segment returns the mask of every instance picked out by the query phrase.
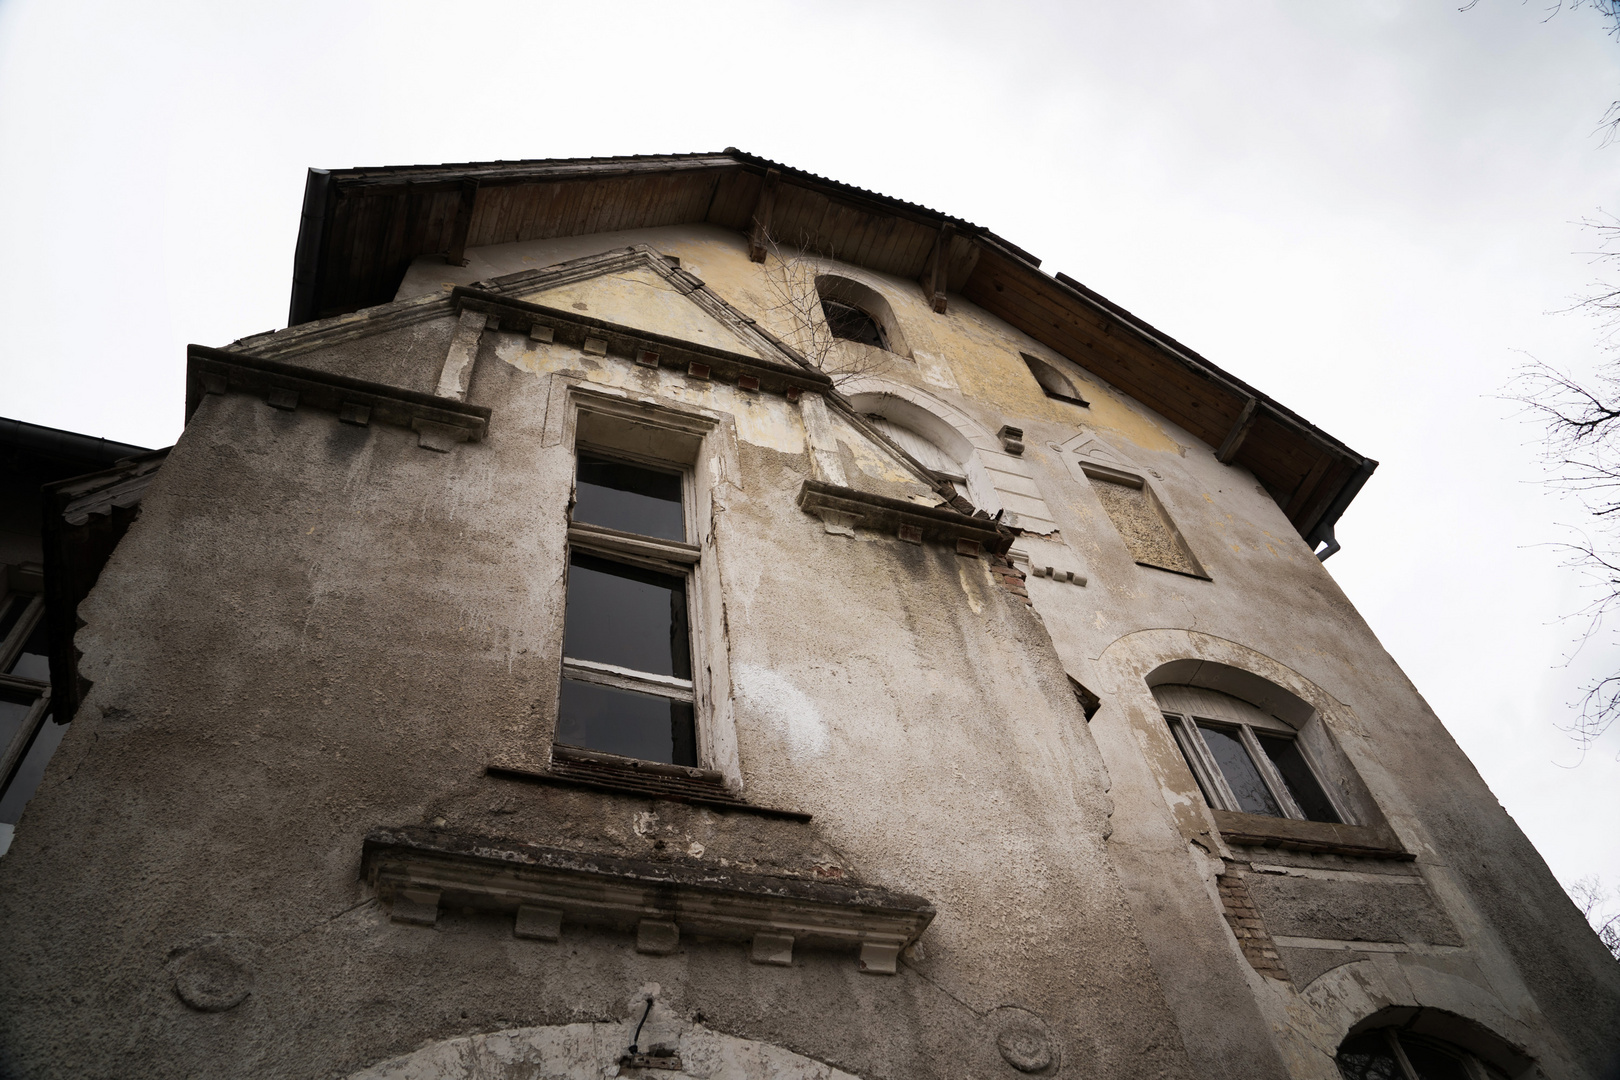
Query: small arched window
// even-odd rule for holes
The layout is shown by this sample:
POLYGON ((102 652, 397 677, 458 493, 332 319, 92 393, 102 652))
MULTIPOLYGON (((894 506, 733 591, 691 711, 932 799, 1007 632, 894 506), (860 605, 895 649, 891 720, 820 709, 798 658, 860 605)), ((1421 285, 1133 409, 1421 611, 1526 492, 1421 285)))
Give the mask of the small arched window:
POLYGON ((823 273, 816 276, 814 284, 822 315, 833 338, 881 349, 910 359, 910 349, 892 307, 880 291, 862 282, 835 274, 823 273))
POLYGON ((873 413, 865 415, 868 421, 923 465, 957 484, 966 484, 967 477, 963 464, 926 436, 901 423, 879 414, 873 413))
POLYGON ((1067 374, 1063 372, 1050 362, 1026 353, 1020 353, 1028 368, 1047 396, 1088 408, 1090 404, 1081 396, 1077 387, 1067 374))
POLYGON ((1347 820, 1330 795, 1319 765, 1298 739, 1296 729, 1250 703, 1204 687, 1159 684, 1151 689, 1208 804, 1216 809, 1281 818, 1339 823, 1347 820))

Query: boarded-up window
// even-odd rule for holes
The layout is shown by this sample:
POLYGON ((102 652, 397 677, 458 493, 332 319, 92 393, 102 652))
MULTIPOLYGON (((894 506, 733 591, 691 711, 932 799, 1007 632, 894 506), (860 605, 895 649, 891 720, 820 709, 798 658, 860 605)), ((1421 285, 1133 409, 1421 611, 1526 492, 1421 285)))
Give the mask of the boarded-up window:
POLYGON ((1142 479, 1125 473, 1083 466, 1104 508, 1138 564, 1203 578, 1208 576, 1187 546, 1164 510, 1142 479))

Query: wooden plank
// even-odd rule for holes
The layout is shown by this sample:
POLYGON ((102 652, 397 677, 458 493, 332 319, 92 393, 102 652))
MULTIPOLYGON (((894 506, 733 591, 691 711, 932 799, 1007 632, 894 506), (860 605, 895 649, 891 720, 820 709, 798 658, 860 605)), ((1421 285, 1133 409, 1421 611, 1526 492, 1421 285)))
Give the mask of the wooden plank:
POLYGON ((1230 431, 1219 447, 1216 454, 1217 460, 1224 464, 1228 464, 1233 460, 1248 434, 1253 423, 1259 403, 1257 398, 1251 396, 1244 404, 1242 410, 1230 431))
POLYGON ((459 192, 457 209, 452 225, 446 256, 447 263, 454 266, 466 266, 465 250, 475 214, 479 190, 477 181, 469 181, 462 184, 459 192))
POLYGON ((780 170, 770 169, 766 173, 760 186, 758 195, 751 213, 748 237, 748 256, 751 262, 764 262, 770 242, 774 238, 771 232, 776 193, 780 180, 780 170))
POLYGON ((1325 453, 1317 458, 1310 470, 1301 479, 1294 489, 1284 510, 1291 521, 1315 491, 1316 486, 1333 463, 1333 457, 1325 453))
POLYGON ((947 310, 947 296, 945 287, 948 276, 948 253, 954 238, 955 227, 949 222, 944 222, 939 229, 922 284, 924 297, 935 313, 944 314, 947 310))

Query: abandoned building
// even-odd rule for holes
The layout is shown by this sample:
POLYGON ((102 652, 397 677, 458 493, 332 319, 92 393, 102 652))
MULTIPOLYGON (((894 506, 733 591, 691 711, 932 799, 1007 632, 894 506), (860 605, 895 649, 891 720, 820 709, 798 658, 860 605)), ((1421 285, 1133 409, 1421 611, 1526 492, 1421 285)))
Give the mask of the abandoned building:
MULTIPOLYGON (((27 678, 5 675, 4 694, 31 695, 24 722, 60 738, 0 860, 0 1075, 20 1077, 322 1077, 385 1080, 654 1077, 904 1080, 1001 1077, 1454 1080, 1609 1078, 1620 1063, 1620 968, 1325 567, 1342 516, 1376 463, 1155 328, 982 226, 729 149, 717 154, 310 171, 286 328, 188 352, 184 434, 167 453, 117 447, 48 487, 38 548, 6 548, 9 606, 47 630, 27 678)), ((8 622, 5 663, 24 646, 8 622)))

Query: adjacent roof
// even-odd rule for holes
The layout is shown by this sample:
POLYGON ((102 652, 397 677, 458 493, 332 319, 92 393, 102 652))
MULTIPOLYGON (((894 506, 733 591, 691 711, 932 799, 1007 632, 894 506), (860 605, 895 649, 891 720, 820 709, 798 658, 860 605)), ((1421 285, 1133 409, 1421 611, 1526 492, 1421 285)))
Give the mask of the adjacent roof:
POLYGON ((1377 464, 1129 312, 1061 273, 1049 276, 1031 254, 971 222, 728 148, 720 153, 319 170, 309 172, 295 264, 290 326, 392 301, 406 270, 418 256, 440 254, 460 264, 468 247, 670 225, 706 223, 747 233, 766 218, 772 235, 877 271, 926 282, 924 290, 959 294, 1097 375, 1216 448, 1221 460, 1243 465, 1257 475, 1307 542, 1335 547, 1333 526, 1377 464))

